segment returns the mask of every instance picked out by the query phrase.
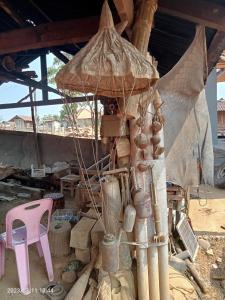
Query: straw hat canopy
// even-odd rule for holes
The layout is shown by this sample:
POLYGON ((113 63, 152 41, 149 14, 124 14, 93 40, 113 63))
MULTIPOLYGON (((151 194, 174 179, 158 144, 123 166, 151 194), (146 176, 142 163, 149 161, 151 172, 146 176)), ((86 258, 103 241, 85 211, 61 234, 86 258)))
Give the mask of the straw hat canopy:
POLYGON ((85 93, 89 92, 99 95, 111 97, 121 97, 139 94, 149 89, 149 87, 155 83, 158 78, 154 67, 131 43, 124 39, 116 32, 113 21, 111 11, 106 0, 103 5, 98 33, 92 37, 88 44, 77 53, 72 60, 65 65, 57 74, 55 80, 59 89, 73 91, 79 91, 85 93))

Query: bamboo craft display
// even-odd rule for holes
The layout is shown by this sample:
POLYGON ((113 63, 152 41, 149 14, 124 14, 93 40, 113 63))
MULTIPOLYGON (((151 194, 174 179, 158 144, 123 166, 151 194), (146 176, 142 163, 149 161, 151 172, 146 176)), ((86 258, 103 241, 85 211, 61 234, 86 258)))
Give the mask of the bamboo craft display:
MULTIPOLYGON (((132 37, 132 41, 135 46, 141 51, 145 54, 147 53, 149 38, 153 21, 154 14, 156 9, 155 2, 147 1, 142 1, 140 5, 141 6, 137 16, 137 20, 135 22, 134 29, 132 37), (149 12, 148 16, 145 16, 145 9, 149 12), (140 26, 140 22, 144 22, 145 26, 140 26), (150 5, 150 13, 149 10, 149 3, 150 5)), ((137 249, 137 269, 138 291, 138 298, 145 300, 154 300, 149 298, 150 294, 149 290, 156 290, 156 281, 154 285, 152 274, 148 271, 151 270, 157 271, 157 259, 149 261, 148 260, 147 246, 143 247, 138 246, 137 249), (148 262, 153 264, 151 265, 148 269, 148 262)), ((147 171, 142 174, 141 175, 142 171, 138 167, 138 163, 137 161, 140 156, 140 149, 144 149, 138 145, 144 145, 143 141, 146 134, 146 130, 142 133, 142 137, 137 138, 139 133, 140 125, 142 128, 144 124, 147 128, 151 123, 151 119, 146 122, 145 118, 142 122, 138 122, 135 120, 131 120, 130 124, 131 156, 131 160, 135 171, 137 184, 139 188, 145 188, 145 191, 150 193, 150 189, 148 187, 145 183, 149 175, 147 171), (137 143, 137 140, 142 141, 142 142, 137 143)), ((135 233, 136 241, 141 242, 146 242, 146 237, 148 241, 148 236, 147 219, 143 219, 137 218, 135 226, 135 233)), ((151 151, 149 145, 145 145, 144 148, 147 152, 151 151)), ((147 141, 150 133, 148 132, 147 141)), ((157 295, 156 291, 153 295, 157 295)), ((155 258, 155 255, 150 257, 155 258)))
MULTIPOLYGON (((129 97, 137 97, 137 113, 133 115, 138 118, 127 118, 125 108, 120 115, 105 115, 101 130, 103 138, 111 139, 112 153, 118 153, 117 161, 114 159, 113 170, 116 162, 119 168, 132 164, 133 189, 130 190, 129 172, 119 173, 115 170, 111 173, 105 174, 105 179, 101 183, 103 199, 103 204, 102 208, 105 231, 104 239, 101 243, 102 269, 107 272, 111 282, 110 299, 120 299, 118 294, 123 295, 123 286, 114 286, 115 280, 123 259, 121 253, 122 245, 126 245, 129 257, 129 247, 122 237, 124 233, 132 231, 134 221, 135 244, 137 251, 137 266, 138 300, 169 300, 168 271, 168 251, 166 242, 159 250, 153 239, 158 228, 153 218, 156 208, 151 206, 151 191, 150 186, 151 176, 149 168, 153 158, 157 160, 163 152, 162 140, 162 123, 160 119, 160 107, 154 106, 153 117, 152 121, 152 106, 150 105, 153 88, 158 78, 156 69, 147 55, 148 44, 152 26, 154 14, 157 8, 157 0, 141 0, 140 2, 132 37, 133 45, 122 38, 115 30, 111 13, 107 1, 104 2, 98 32, 56 76, 56 80, 58 88, 71 91, 90 92, 98 95, 110 97, 121 97, 125 104, 129 103, 129 97), (121 148, 129 146, 127 139, 127 119, 130 119, 130 148, 123 152, 121 148), (109 121, 117 119, 115 128, 109 125, 109 121), (140 102, 140 96, 132 96, 145 92, 147 93, 140 102), (125 131, 121 134, 121 122, 125 124, 125 131), (117 138, 117 150, 112 144, 117 138), (155 246, 148 249, 150 243, 155 246), (159 254, 159 272, 158 269, 158 252, 159 254), (120 139, 122 135, 124 139, 122 143, 120 139), (119 124, 119 130, 112 130, 118 127, 119 124), (132 197, 134 202, 132 206, 132 197)), ((164 194, 165 180, 165 164, 162 164, 163 170, 157 182, 156 191, 159 204, 157 219, 162 221, 162 230, 165 238, 167 234, 166 203, 166 198, 164 194), (159 187, 163 189, 163 193, 159 193, 159 187)), ((83 299, 87 284, 96 259, 92 257, 91 262, 75 284, 65 299, 70 300, 74 299, 79 300, 83 299)))

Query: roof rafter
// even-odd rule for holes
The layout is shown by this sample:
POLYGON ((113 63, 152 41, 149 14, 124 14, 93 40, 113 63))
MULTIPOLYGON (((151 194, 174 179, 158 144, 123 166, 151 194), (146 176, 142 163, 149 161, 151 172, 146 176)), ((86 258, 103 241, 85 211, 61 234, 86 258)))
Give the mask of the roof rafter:
POLYGON ((208 69, 210 73, 219 60, 225 48, 225 32, 223 32, 217 31, 213 39, 210 44, 208 51, 208 69))
POLYGON ((26 25, 26 23, 14 9, 10 3, 6 0, 0 0, 0 6, 14 21, 22 27, 26 25))
POLYGON ((88 17, 90 18, 85 18, 73 20, 55 22, 44 24, 39 25, 35 27, 31 27, 4 32, 0 32, 0 54, 6 54, 18 52, 26 50, 44 48, 72 43, 78 43, 87 41, 96 33, 98 29, 99 17, 88 17))
MULTIPOLYGON (((79 43, 87 41, 97 32, 99 17, 91 17, 66 21, 52 22, 46 24, 42 24, 35 27, 31 27, 5 32, 0 33, 0 54, 19 52, 24 50, 45 48, 73 43, 79 43)), ((216 29, 225 32, 225 7, 220 5, 215 4, 201 0, 159 0, 159 11, 173 16, 178 17, 216 29)), ((123 1, 117 1, 118 3, 123 4, 123 1)))
POLYGON ((64 95, 57 90, 41 82, 36 81, 32 79, 20 72, 15 71, 9 72, 1 70, 0 71, 0 76, 4 77, 10 81, 17 83, 22 85, 29 86, 39 89, 47 91, 52 92, 58 95, 62 96, 64 95))
POLYGON ((190 21, 196 23, 201 24, 207 27, 213 28, 220 31, 225 31, 225 17, 224 19, 225 11, 225 7, 217 4, 206 1, 200 0, 159 0, 159 11, 164 13, 190 21))

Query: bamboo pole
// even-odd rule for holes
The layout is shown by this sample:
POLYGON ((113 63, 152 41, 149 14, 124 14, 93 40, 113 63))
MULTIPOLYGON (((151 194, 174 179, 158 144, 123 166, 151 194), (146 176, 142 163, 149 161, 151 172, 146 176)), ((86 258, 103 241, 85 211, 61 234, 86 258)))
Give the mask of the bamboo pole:
MULTIPOLYGON (((165 246, 161 246, 157 254, 157 248, 155 247, 148 249, 148 252, 144 249, 141 251, 137 250, 137 263, 138 281, 143 281, 145 284, 147 276, 143 270, 143 265, 146 261, 147 253, 148 253, 149 275, 149 286, 142 284, 138 284, 138 295, 139 299, 148 299, 143 296, 144 291, 146 296, 146 291, 149 287, 150 300, 159 300, 159 295, 158 284, 155 280, 159 281, 160 291, 160 300, 169 300, 168 264, 168 247, 166 244, 165 246), (160 274, 158 279, 156 274, 160 274)), ((157 0, 139 0, 139 6, 133 30, 132 38, 132 42, 137 49, 146 55, 148 50, 148 45, 152 27, 154 15, 157 8, 157 0)), ((167 218, 167 205, 166 188, 165 165, 164 156, 163 159, 163 166, 157 184, 156 190, 159 201, 160 213, 162 224, 162 228, 163 234, 167 237, 168 233, 167 218)), ((133 119, 130 123, 131 156, 132 167, 134 167, 136 175, 136 179, 138 186, 148 190, 149 176, 148 172, 140 173, 137 168, 138 151, 133 141, 134 136, 137 131, 137 127, 133 119)), ((151 217, 149 221, 150 226, 148 229, 150 234, 150 238, 153 238, 154 232, 154 223, 151 217)), ((145 130, 149 127, 149 123, 151 123, 151 113, 146 115, 145 130)), ((146 223, 142 223, 143 228, 139 231, 145 231, 147 227, 146 223)), ((163 129, 160 134, 163 136, 163 129)), ((138 232, 137 228, 134 232, 138 232)), ((148 147, 148 152, 151 153, 149 149, 148 147)), ((135 223, 138 224, 139 220, 135 223)))
POLYGON ((154 300, 160 299, 159 290, 159 281, 158 262, 158 252, 157 247, 150 247, 152 248, 148 248, 147 252, 148 258, 148 267, 149 285, 149 292, 150 300, 154 300))
MULTIPOLYGON (((138 295, 138 299, 149 299, 150 294, 150 290, 155 295, 157 295, 156 284, 153 280, 154 280, 154 272, 157 268, 157 249, 153 250, 156 255, 148 254, 147 248, 141 249, 137 246, 137 261, 138 295), (148 255, 150 259, 151 257, 149 268, 148 265, 148 255)), ((132 38, 132 42, 137 49, 141 52, 146 55, 153 21, 154 14, 157 7, 157 3, 155 0, 149 1, 142 0, 139 5, 139 7, 133 30, 132 38), (145 9, 149 13, 145 15, 145 9)), ((140 186, 146 191, 150 193, 150 185, 145 183, 150 180, 149 175, 146 171, 144 174, 139 171, 137 167, 137 161, 139 157, 139 154, 135 144, 134 143, 134 138, 136 137, 138 130, 135 120, 130 121, 131 159, 132 165, 135 169, 137 183, 139 188, 140 186)), ((147 222, 142 222, 138 217, 135 226, 135 238, 140 242, 145 242, 142 240, 143 232, 148 232, 147 222)), ((146 127, 150 125, 151 120, 146 120, 146 127)), ((159 297, 154 299, 152 298, 149 300, 159 300, 159 297)), ((150 147, 147 148, 148 152, 151 151, 150 147)))
MULTIPOLYGON (((138 289, 138 299, 143 300, 149 300, 148 283, 148 262, 147 251, 146 246, 138 246, 137 249, 137 269, 138 289)), ((144 219, 136 218, 135 227, 135 237, 136 242, 140 243, 144 243, 148 240, 147 225, 147 219, 144 219)))
POLYGON ((154 15, 156 10, 157 10, 157 0, 142 0, 139 5, 136 18, 133 29, 132 36, 132 42, 135 46, 141 53, 145 55, 147 54, 150 35, 151 33, 154 15))
MULTIPOLYGON (((164 155, 162 155, 160 159, 156 161, 155 167, 157 167, 160 175, 157 179, 156 190, 156 195, 158 200, 158 204, 160 211, 161 231, 166 240, 168 237, 168 231, 167 200, 166 179, 165 160, 164 155)), ((166 242, 164 245, 158 247, 158 262, 159 280, 160 296, 160 300, 170 300, 169 291, 169 282, 168 259, 168 246, 166 242)), ((163 136, 163 129, 160 133, 161 141, 161 146, 164 145, 163 136)))

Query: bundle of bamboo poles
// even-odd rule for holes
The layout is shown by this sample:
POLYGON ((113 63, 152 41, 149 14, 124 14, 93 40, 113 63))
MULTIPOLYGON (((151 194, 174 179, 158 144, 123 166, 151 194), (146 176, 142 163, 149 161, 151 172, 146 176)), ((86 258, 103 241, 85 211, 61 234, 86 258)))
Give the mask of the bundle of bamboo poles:
MULTIPOLYGON (((156 217, 160 220, 160 233, 164 238, 164 243, 160 246, 154 246, 154 242, 149 248, 137 247, 138 298, 145 300, 169 300, 169 286, 168 263, 168 247, 166 242, 168 238, 167 235, 168 230, 167 225, 167 207, 166 186, 165 163, 164 157, 162 151, 155 157, 154 167, 159 168, 159 175, 156 182, 153 174, 149 172, 149 168, 147 168, 143 175, 138 166, 139 150, 136 146, 134 141, 139 129, 135 120, 131 120, 130 125, 131 161, 137 177, 138 187, 142 189, 149 194, 154 213, 145 219, 137 218, 135 228, 136 240, 143 242, 148 238, 153 241, 155 235, 158 239, 155 244, 160 241, 157 228, 156 217), (154 205, 157 198, 157 213, 154 205), (154 182, 150 188, 149 182, 154 182), (152 187, 155 191, 150 191, 152 187)), ((132 36, 132 42, 143 54, 147 54, 150 35, 153 22, 154 14, 157 8, 157 0, 144 0, 140 1, 132 36)), ((149 125, 152 129, 152 122, 151 118, 152 114, 147 113, 141 131, 147 134, 148 140, 151 134, 152 149, 145 150, 153 155, 157 145, 158 143, 163 150, 163 131, 162 126, 157 133, 152 130, 149 133, 149 125), (156 133, 159 141, 156 144, 156 133)), ((160 98, 158 94, 153 103, 153 108, 150 103, 148 110, 151 112, 160 114, 160 98)), ((152 160, 153 156, 149 159, 152 160)))

